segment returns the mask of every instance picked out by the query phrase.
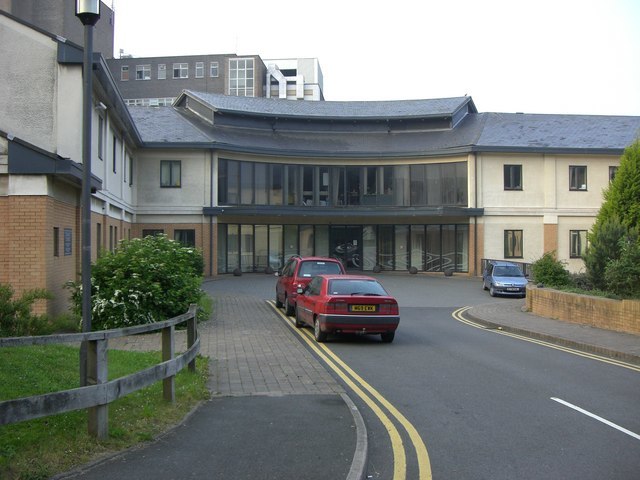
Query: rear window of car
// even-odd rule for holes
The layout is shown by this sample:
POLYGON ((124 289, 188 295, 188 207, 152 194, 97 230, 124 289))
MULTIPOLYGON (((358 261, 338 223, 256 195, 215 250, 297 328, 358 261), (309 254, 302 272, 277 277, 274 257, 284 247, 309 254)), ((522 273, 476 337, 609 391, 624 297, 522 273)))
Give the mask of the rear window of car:
POLYGON ((322 274, 341 274, 342 270, 340 264, 334 262, 314 261, 306 261, 301 264, 299 271, 299 276, 306 277, 313 277, 322 274))
POLYGON ((355 295, 359 294, 364 295, 369 295, 384 296, 388 295, 382 286, 375 280, 371 280, 333 279, 329 283, 327 292, 332 295, 355 295))
POLYGON ((493 275, 497 276, 514 277, 519 277, 524 276, 520 270, 517 266, 496 266, 493 271, 493 275))

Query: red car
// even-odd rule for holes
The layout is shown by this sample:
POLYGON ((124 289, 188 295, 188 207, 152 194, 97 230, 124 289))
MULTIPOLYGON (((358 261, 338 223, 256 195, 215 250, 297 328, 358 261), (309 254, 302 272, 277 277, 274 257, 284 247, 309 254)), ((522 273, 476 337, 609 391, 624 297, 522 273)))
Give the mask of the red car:
POLYGON ((295 255, 288 259, 284 266, 278 273, 278 280, 276 286, 276 295, 275 302, 277 307, 284 307, 286 315, 290 316, 294 314, 296 305, 297 292, 307 286, 313 277, 320 274, 344 274, 345 270, 343 264, 338 260, 333 258, 315 257, 302 257, 295 255))
POLYGON ((313 327, 315 339, 319 342, 324 342, 330 333, 380 334, 383 342, 388 343, 392 342, 400 320, 398 303, 383 287, 377 280, 371 277, 358 275, 319 275, 312 280, 306 288, 300 290, 297 298, 295 326, 300 328, 306 325, 313 327))

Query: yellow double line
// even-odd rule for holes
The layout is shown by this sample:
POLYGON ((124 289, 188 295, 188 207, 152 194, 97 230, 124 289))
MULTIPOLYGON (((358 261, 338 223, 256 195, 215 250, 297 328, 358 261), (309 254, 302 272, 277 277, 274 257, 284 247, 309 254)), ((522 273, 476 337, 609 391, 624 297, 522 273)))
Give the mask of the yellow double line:
POLYGON ((321 358, 323 362, 337 374, 354 393, 364 401, 381 422, 389 435, 394 459, 393 480, 405 480, 407 473, 406 455, 403 441, 399 431, 389 416, 393 417, 405 430, 414 447, 418 465, 419 475, 418 480, 431 480, 432 476, 430 462, 427 450, 419 434, 413 425, 388 401, 374 388, 370 385, 356 373, 325 345, 316 343, 308 329, 296 329, 290 319, 283 314, 272 302, 268 302, 277 314, 281 316, 289 327, 298 334, 309 347, 321 358), (386 413, 381 406, 389 413, 386 413))
POLYGON ((472 321, 464 317, 464 313, 472 307, 467 306, 459 309, 453 312, 453 318, 463 323, 476 328, 507 336, 531 343, 558 350, 578 356, 629 369, 635 371, 640 372, 640 368, 636 365, 594 354, 559 345, 529 337, 505 331, 501 329, 490 328, 478 323, 472 321))

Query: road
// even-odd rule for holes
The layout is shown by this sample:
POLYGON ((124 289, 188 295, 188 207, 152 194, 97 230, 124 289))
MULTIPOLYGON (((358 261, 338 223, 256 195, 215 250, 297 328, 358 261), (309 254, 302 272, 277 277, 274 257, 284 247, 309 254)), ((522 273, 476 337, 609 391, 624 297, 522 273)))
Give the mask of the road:
MULTIPOLYGON (((503 300, 490 298, 477 279, 418 276, 380 275, 380 279, 399 300, 401 307, 401 324, 393 344, 381 344, 378 338, 358 337, 338 337, 328 343, 323 355, 334 355, 343 365, 335 375, 354 384, 346 384, 365 419, 369 436, 369 478, 402 480, 424 478, 449 479, 639 479, 640 475, 640 377, 638 372, 476 328, 457 320, 452 314, 460 307, 503 300), (427 449, 424 455, 420 451, 421 444, 427 449)), ((259 279, 258 284, 248 287, 271 300, 270 283, 259 279)))

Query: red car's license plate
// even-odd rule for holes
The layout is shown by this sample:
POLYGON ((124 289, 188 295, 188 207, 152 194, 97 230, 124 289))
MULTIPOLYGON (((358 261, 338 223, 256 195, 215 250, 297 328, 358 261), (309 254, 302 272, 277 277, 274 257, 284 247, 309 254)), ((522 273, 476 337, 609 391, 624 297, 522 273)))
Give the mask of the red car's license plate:
POLYGON ((350 311, 355 312, 375 312, 376 310, 376 305, 351 305, 350 307, 350 311))

